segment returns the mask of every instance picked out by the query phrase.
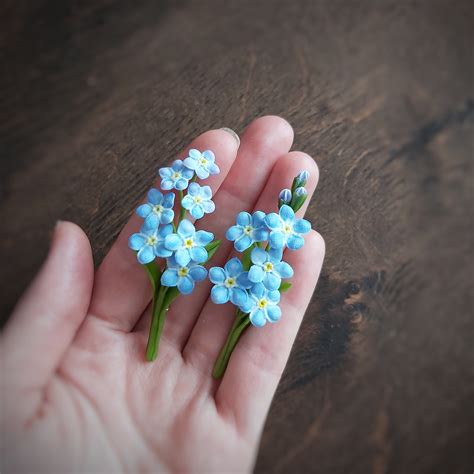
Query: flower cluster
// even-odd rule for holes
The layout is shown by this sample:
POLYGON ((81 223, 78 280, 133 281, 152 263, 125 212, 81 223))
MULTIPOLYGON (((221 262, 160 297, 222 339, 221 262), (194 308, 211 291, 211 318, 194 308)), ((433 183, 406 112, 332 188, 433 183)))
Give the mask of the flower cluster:
POLYGON ((211 291, 211 298, 214 303, 219 304, 230 302, 237 306, 240 312, 246 314, 253 325, 259 327, 263 326, 268 322, 277 322, 281 316, 281 310, 279 306, 281 292, 286 289, 281 280, 293 277, 293 269, 288 263, 282 260, 285 248, 298 251, 304 244, 304 234, 310 231, 311 225, 307 220, 295 217, 295 211, 301 208, 308 194, 304 186, 308 178, 308 171, 303 171, 294 179, 292 189, 284 189, 279 196, 279 212, 266 214, 260 210, 251 214, 241 211, 237 216, 236 223, 227 230, 226 235, 227 239, 234 242, 234 249, 244 254, 242 260, 236 257, 228 261, 224 267, 214 267, 210 269, 209 278, 214 285, 211 291))

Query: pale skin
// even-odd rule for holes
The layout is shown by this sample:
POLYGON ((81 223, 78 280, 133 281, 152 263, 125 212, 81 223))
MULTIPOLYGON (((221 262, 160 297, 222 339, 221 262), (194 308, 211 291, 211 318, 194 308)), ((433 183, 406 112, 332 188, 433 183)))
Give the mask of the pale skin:
MULTIPOLYGON (((281 297, 282 318, 278 323, 259 328, 250 327, 240 340, 222 380, 216 382, 211 375, 212 367, 232 323, 235 308, 230 305, 215 306, 209 299, 210 282, 199 283, 192 295, 178 297, 168 314, 157 361, 146 363, 144 355, 150 320, 150 285, 133 252, 127 248, 127 237, 139 228, 140 219, 134 215, 129 221, 95 273, 89 240, 79 227, 69 222, 59 222, 55 229, 48 257, 32 284, 18 303, 0 337, 2 372, 1 388, 2 472, 92 473, 127 472, 151 472, 200 473, 249 472, 253 468, 265 419, 300 324, 317 282, 324 256, 324 241, 315 230, 307 234, 304 248, 298 251, 285 251, 285 258, 294 268, 293 287, 281 297)), ((319 173, 314 160, 303 152, 289 152, 293 141, 293 132, 289 124, 279 117, 269 116, 257 119, 249 125, 238 142, 227 130, 210 130, 194 140, 181 156, 190 148, 214 150, 221 173, 206 180, 214 191, 215 213, 199 221, 198 227, 212 232, 224 241, 210 265, 223 265, 232 251, 232 244, 223 238, 226 229, 233 223, 238 212, 244 210, 276 211, 278 191, 290 186, 293 176, 305 168, 311 173, 307 187, 310 197, 317 184, 319 173)), ((297 213, 303 216, 306 206, 297 213)))

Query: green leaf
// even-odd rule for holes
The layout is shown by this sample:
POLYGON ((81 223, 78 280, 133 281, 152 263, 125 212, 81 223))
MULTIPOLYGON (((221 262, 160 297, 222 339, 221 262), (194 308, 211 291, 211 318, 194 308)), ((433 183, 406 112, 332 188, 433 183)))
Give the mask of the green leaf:
POLYGON ((221 243, 221 241, 220 240, 216 240, 212 242, 211 242, 205 246, 206 249, 208 253, 208 258, 206 262, 207 263, 214 255, 217 251, 221 243))
POLYGON ((251 260, 251 253, 256 244, 252 244, 250 247, 243 252, 242 262, 243 268, 246 272, 247 271, 250 269, 252 263, 251 260))
POLYGON ((160 285, 161 272, 159 268, 156 263, 153 261, 143 266, 145 269, 150 279, 154 292, 155 292, 159 289, 160 285))
POLYGON ((287 291, 291 288, 292 284, 289 282, 282 282, 279 288, 280 293, 283 293, 287 291))

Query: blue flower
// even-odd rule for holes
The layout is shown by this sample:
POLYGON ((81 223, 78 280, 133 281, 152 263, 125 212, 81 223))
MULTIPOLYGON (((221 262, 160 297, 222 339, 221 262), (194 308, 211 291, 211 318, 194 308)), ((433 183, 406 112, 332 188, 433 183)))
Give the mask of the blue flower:
POLYGON ((149 229, 156 228, 161 224, 168 224, 172 222, 174 217, 173 207, 175 194, 170 193, 163 195, 158 189, 153 188, 149 190, 147 197, 148 199, 148 203, 139 206, 136 211, 137 214, 144 219, 144 227, 149 229))
POLYGON ((182 160, 175 160, 171 167, 160 168, 159 173, 162 179, 161 184, 161 188, 164 190, 169 190, 173 189, 180 190, 184 190, 188 185, 188 181, 194 176, 194 172, 186 167, 184 165, 182 160))
POLYGON ((192 182, 189 186, 187 195, 183 199, 181 204, 183 208, 188 210, 195 219, 199 219, 203 217, 205 213, 212 213, 215 209, 215 203, 211 200, 212 194, 212 189, 208 186, 200 186, 199 184, 192 182))
POLYGON ((195 282, 203 281, 207 275, 207 271, 204 267, 193 262, 190 262, 186 265, 182 266, 177 263, 174 257, 172 257, 167 260, 167 268, 163 273, 161 277, 161 285, 169 287, 177 287, 180 293, 185 294, 190 294, 193 290, 195 286, 195 282))
POLYGON ((177 264, 183 267, 187 265, 191 260, 197 263, 202 263, 206 261, 208 257, 208 253, 205 246, 213 240, 214 236, 212 233, 202 230, 196 231, 194 226, 188 219, 183 219, 179 225, 176 233, 171 233, 166 236, 165 241, 166 248, 174 252, 174 256, 177 264))
POLYGON ((226 233, 226 238, 231 241, 234 241, 234 246, 237 251, 242 252, 256 242, 267 241, 269 232, 264 223, 265 213, 261 211, 257 211, 252 215, 246 212, 240 212, 237 217, 236 225, 229 228, 226 233))
POLYGON ((226 303, 230 300, 234 305, 239 306, 247 304, 248 295, 246 291, 252 284, 247 277, 247 273, 243 269, 242 263, 238 258, 234 257, 225 264, 224 268, 218 267, 212 267, 209 272, 209 276, 210 280, 214 285, 211 291, 211 298, 214 303, 218 304, 222 304, 226 303))
POLYGON ((307 233, 311 229, 311 225, 306 219, 296 219, 293 209, 287 205, 282 205, 279 211, 279 214, 273 213, 268 214, 265 218, 265 222, 270 230, 269 241, 272 248, 282 249, 285 245, 292 250, 296 250, 300 248, 304 245, 304 239, 301 234, 307 233))
POLYGON ((184 165, 191 170, 195 171, 196 175, 201 179, 205 179, 212 175, 218 174, 221 171, 215 162, 215 155, 211 150, 207 150, 201 153, 198 149, 192 149, 189 151, 189 155, 184 161, 184 165))
POLYGON ((267 251, 257 247, 251 251, 251 260, 253 264, 248 273, 248 279, 253 283, 263 283, 268 290, 277 290, 280 286, 282 278, 291 278, 293 275, 293 269, 288 263, 281 261, 282 255, 282 249, 271 249, 267 251))
POLYGON ((283 204, 289 204, 291 201, 292 197, 292 193, 290 189, 284 189, 280 192, 279 197, 279 201, 283 204))
POLYGON ((128 241, 128 246, 133 250, 137 251, 137 259, 142 264, 147 264, 154 260, 157 257, 170 257, 173 252, 165 247, 164 242, 167 236, 173 232, 173 226, 169 224, 159 228, 152 228, 150 229, 143 227, 139 233, 135 233, 131 235, 128 241))
POLYGON ((269 290, 261 283, 257 283, 253 285, 248 293, 248 299, 246 304, 241 307, 242 311, 249 314, 249 319, 254 326, 260 327, 265 325, 267 321, 271 322, 275 322, 279 320, 281 316, 281 310, 278 304, 280 300, 280 292, 277 290, 269 290))
POLYGON ((302 170, 295 178, 295 187, 300 187, 305 186, 305 185, 309 178, 309 172, 306 170, 302 170))

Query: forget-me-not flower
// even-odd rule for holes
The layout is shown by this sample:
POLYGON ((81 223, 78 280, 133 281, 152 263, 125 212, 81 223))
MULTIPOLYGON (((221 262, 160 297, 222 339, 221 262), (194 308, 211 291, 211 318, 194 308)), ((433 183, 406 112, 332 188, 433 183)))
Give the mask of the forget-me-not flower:
POLYGON ((291 278, 293 275, 293 269, 288 263, 281 261, 282 255, 282 249, 271 249, 266 251, 261 248, 257 247, 251 251, 251 260, 253 264, 250 269, 248 275, 248 279, 253 283, 263 283, 268 290, 277 290, 280 286, 282 278, 291 278))
POLYGON ((167 261, 167 267, 161 277, 161 285, 169 287, 177 287, 180 293, 185 294, 190 294, 193 290, 195 286, 195 282, 203 281, 207 275, 207 270, 202 266, 194 262, 190 262, 186 265, 182 266, 177 263, 175 257, 170 257, 167 261))
POLYGON ((254 326, 260 327, 265 325, 267 321, 271 322, 275 322, 279 320, 281 316, 281 310, 278 304, 280 300, 280 292, 277 290, 269 290, 261 283, 255 283, 248 292, 248 299, 246 304, 241 309, 244 313, 249 313, 249 319, 254 326))
POLYGON ((148 202, 139 206, 136 211, 137 214, 144 219, 144 227, 150 229, 155 228, 162 224, 168 224, 172 222, 174 217, 174 213, 173 208, 175 195, 172 193, 163 194, 158 190, 153 188, 148 191, 147 197, 148 202))
POLYGON ((197 263, 202 263, 206 261, 208 257, 208 253, 205 246, 213 240, 214 236, 212 233, 202 230, 196 231, 194 226, 188 219, 183 219, 178 226, 177 233, 171 233, 165 237, 165 244, 166 248, 174 252, 174 256, 178 265, 185 267, 191 260, 197 263))
POLYGON ((202 152, 196 149, 189 149, 189 155, 184 161, 184 165, 191 170, 195 171, 196 175, 201 179, 205 179, 212 175, 218 174, 221 171, 215 162, 215 155, 211 150, 207 150, 202 152))
POLYGON ((223 304, 230 301, 237 306, 246 305, 248 296, 245 290, 253 285, 247 278, 247 272, 243 270, 242 262, 238 258, 234 257, 225 264, 224 268, 220 267, 212 267, 209 272, 209 276, 210 280, 214 285, 211 291, 211 298, 214 303, 219 304, 223 304))
POLYGON ((255 243, 267 240, 269 233, 264 221, 265 213, 261 211, 256 211, 252 215, 247 212, 240 212, 237 217, 236 224, 228 229, 226 233, 226 238, 231 241, 234 241, 234 246, 237 251, 242 252, 255 243))
POLYGON ((154 260, 157 257, 169 257, 172 255, 172 251, 166 248, 164 244, 165 238, 173 232, 173 228, 172 224, 168 224, 159 228, 152 228, 150 229, 143 227, 139 233, 135 233, 131 235, 128 241, 129 248, 133 250, 137 251, 137 258, 140 264, 147 264, 154 260))
POLYGON ((304 239, 301 234, 304 234, 310 231, 311 225, 307 220, 295 218, 295 214, 292 208, 287 205, 282 205, 279 211, 279 214, 273 213, 268 214, 265 218, 265 222, 270 230, 269 241, 272 248, 282 249, 286 245, 289 249, 294 250, 301 248, 304 244, 304 239))
POLYGON ((205 213, 212 213, 215 209, 215 203, 211 200, 212 196, 212 189, 208 186, 200 186, 199 184, 192 182, 189 186, 187 195, 183 199, 181 204, 184 209, 188 210, 195 219, 199 219, 203 217, 205 213))
POLYGON ((188 185, 188 181, 194 176, 194 172, 190 168, 185 167, 182 160, 175 160, 171 167, 166 167, 160 168, 159 172, 161 179, 161 188, 164 190, 169 190, 173 189, 180 190, 184 190, 188 185))

